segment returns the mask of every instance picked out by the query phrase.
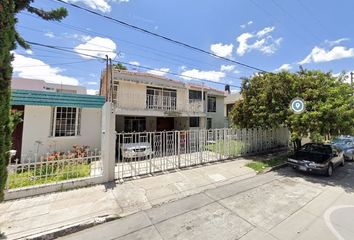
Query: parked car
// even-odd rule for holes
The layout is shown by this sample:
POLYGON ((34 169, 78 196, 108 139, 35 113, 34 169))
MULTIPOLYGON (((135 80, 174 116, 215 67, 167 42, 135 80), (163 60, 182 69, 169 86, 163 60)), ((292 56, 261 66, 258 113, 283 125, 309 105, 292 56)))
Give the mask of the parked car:
POLYGON ((122 157, 125 159, 134 159, 147 158, 153 155, 153 152, 151 148, 151 144, 148 142, 140 142, 138 143, 128 143, 122 144, 121 149, 122 157))
POLYGON ((343 155, 345 160, 347 160, 354 161, 354 137, 352 136, 340 136, 333 139, 332 144, 343 150, 343 155))
POLYGON ((328 176, 332 176, 334 169, 338 166, 344 166, 344 162, 343 151, 335 145, 331 144, 326 144, 308 143, 303 146, 299 151, 297 151, 292 155, 288 157, 288 164, 292 166, 295 169, 302 171, 314 173, 324 174, 328 176))

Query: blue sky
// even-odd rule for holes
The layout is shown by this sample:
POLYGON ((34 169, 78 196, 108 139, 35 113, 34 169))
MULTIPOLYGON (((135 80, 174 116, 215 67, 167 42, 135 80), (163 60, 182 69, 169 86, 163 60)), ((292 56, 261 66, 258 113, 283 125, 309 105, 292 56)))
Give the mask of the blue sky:
MULTIPOLYGON (((354 8, 354 2, 350 0, 326 1, 316 0, 309 1, 303 0, 230 0, 226 1, 196 0, 65 0, 79 5, 189 44, 215 53, 219 55, 269 71, 277 71, 281 69, 296 71, 301 63, 304 68, 331 71, 335 74, 353 70, 354 56, 354 33, 351 29, 350 17, 354 8)), ((240 86, 240 77, 250 77, 255 71, 232 63, 200 53, 124 27, 115 23, 72 7, 66 6, 70 15, 60 23, 46 22, 26 12, 19 13, 17 28, 25 40, 74 49, 76 53, 67 53, 35 46, 29 52, 19 48, 15 49, 14 74, 17 76, 42 79, 50 82, 83 85, 92 92, 98 89, 100 74, 104 67, 104 61, 88 58, 79 53, 89 54, 102 57, 108 53, 114 60, 135 64, 137 67, 130 66, 127 68, 138 71, 148 71, 138 68, 144 66, 160 70, 153 73, 179 79, 162 71, 169 71, 181 74, 180 80, 193 81, 192 77, 240 86)), ((65 5, 52 0, 36 0, 34 5, 46 9, 56 8, 65 5)), ((222 89, 223 85, 207 84, 222 89)))

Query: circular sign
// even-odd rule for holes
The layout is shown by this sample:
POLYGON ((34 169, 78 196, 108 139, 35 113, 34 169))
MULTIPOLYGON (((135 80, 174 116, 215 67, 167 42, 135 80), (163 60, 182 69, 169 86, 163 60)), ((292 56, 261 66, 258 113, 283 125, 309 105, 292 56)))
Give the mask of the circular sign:
POLYGON ((303 99, 299 98, 295 98, 291 101, 290 106, 291 110, 295 113, 298 114, 303 112, 304 110, 305 112, 305 104, 303 99))

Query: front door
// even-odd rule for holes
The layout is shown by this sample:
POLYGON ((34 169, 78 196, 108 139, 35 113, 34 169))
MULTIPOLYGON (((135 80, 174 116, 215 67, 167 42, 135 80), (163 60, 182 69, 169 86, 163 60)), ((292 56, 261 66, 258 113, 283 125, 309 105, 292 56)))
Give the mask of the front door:
POLYGON ((174 130, 174 118, 170 117, 162 118, 164 117, 158 117, 157 119, 156 130, 159 131, 169 131, 174 130))

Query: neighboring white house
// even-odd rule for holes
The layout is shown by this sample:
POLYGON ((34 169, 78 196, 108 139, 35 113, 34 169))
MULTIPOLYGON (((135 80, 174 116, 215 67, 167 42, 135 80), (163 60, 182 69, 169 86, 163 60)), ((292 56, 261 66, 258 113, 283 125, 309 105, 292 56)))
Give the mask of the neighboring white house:
POLYGON ((25 90, 44 91, 53 92, 72 93, 81 94, 86 94, 86 88, 82 86, 77 86, 61 84, 48 83, 48 82, 42 80, 34 79, 23 78, 13 77, 11 83, 11 87, 12 89, 25 90))
POLYGON ((147 73, 134 72, 114 69, 112 79, 104 70, 101 80, 101 95, 105 95, 115 103, 116 123, 116 132, 122 132, 161 131, 206 128, 220 128, 224 127, 224 92, 201 85, 190 84, 147 73))
POLYGON ((13 135, 13 149, 17 151, 17 158, 21 158, 21 161, 27 161, 54 151, 67 151, 71 149, 74 144, 90 146, 90 149, 100 149, 101 139, 101 109, 105 101, 104 97, 88 95, 67 93, 27 90, 20 90, 12 89, 11 102, 12 109, 23 112, 22 116, 23 122, 17 126, 13 135))

